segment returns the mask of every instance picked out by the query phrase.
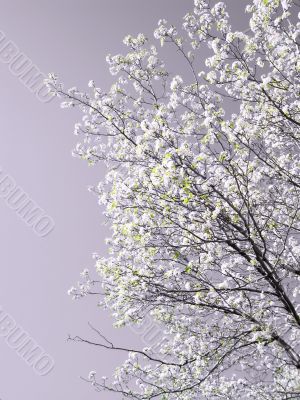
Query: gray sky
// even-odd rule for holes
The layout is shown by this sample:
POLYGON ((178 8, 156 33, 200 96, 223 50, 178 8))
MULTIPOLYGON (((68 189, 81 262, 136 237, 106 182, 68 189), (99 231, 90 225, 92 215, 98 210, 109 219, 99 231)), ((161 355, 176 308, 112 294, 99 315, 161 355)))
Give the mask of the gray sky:
MULTIPOLYGON (((66 343, 67 334, 93 337, 87 325, 88 320, 115 342, 119 344, 132 346, 140 340, 136 335, 111 328, 112 319, 96 307, 96 299, 90 298, 74 303, 66 293, 69 287, 78 281, 80 272, 85 268, 93 268, 92 252, 105 252, 104 240, 108 231, 102 226, 103 218, 95 197, 87 191, 87 186, 97 183, 103 175, 102 167, 89 168, 86 163, 72 157, 71 152, 77 139, 73 134, 73 125, 81 117, 80 112, 60 110, 57 102, 43 103, 10 72, 8 65, 0 61, 1 142, 0 149, 0 165, 4 175, 9 175, 24 192, 55 221, 55 228, 48 236, 40 237, 0 198, 1 269, 0 290, 0 306, 56 361, 53 369, 47 376, 38 376, 0 335, 1 400, 30 399, 54 400, 113 399, 112 395, 95 393, 91 387, 79 379, 79 375, 86 376, 90 370, 96 370, 99 375, 109 376, 122 359, 123 355, 100 350, 80 344, 66 343)), ((106 54, 126 51, 121 41, 126 34, 143 32, 151 37, 158 20, 163 17, 178 25, 183 15, 191 8, 192 0, 49 0, 9 0, 1 2, 0 29, 4 34, 7 41, 11 40, 43 72, 57 72, 67 87, 75 85, 84 89, 90 79, 94 79, 98 86, 107 87, 112 81, 105 60, 106 54)), ((244 0, 224 1, 233 6, 235 19, 238 28, 242 29, 244 0)))

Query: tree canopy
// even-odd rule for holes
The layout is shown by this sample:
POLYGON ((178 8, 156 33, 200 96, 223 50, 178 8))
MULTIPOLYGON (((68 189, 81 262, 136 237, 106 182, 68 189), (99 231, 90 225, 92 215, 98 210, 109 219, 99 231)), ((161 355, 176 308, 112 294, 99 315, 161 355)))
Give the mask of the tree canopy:
MULTIPOLYGON (((114 231, 108 242, 110 257, 96 256, 96 268, 103 286, 102 304, 110 307, 119 327, 141 322, 147 313, 164 327, 164 339, 159 347, 133 351, 111 379, 102 379, 92 371, 88 379, 96 389, 118 391, 122 398, 174 400, 225 399, 300 399, 300 316, 299 312, 300 248, 300 141, 299 28, 299 2, 290 0, 255 0, 246 8, 250 28, 242 33, 231 28, 225 4, 204 0, 194 0, 194 9, 183 18, 183 29, 177 29, 162 19, 153 35, 160 41, 158 49, 143 34, 123 39, 129 52, 107 57, 111 73, 116 76, 115 84, 106 92, 90 81, 87 93, 74 88, 65 91, 55 74, 51 74, 47 82, 52 93, 63 99, 62 107, 78 106, 84 114, 74 131, 82 138, 73 153, 93 165, 104 161, 107 167, 106 179, 94 188, 114 231), (172 72, 164 65, 163 56, 165 46, 172 46, 187 65, 183 73, 172 72), (211 54, 203 60, 205 46, 211 54)), ((69 292, 76 298, 95 292, 95 283, 85 270, 83 283, 69 292)), ((115 347, 103 337, 98 346, 115 347)))

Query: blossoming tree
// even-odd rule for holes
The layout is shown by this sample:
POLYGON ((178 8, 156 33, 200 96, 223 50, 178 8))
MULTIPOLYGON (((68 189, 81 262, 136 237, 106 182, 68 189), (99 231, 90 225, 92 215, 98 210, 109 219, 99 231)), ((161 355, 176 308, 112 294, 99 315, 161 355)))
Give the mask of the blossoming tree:
MULTIPOLYGON (((107 56, 111 73, 117 76, 116 82, 107 93, 90 81, 88 94, 73 88, 65 91, 55 75, 49 75, 48 84, 53 94, 63 98, 63 107, 79 106, 85 116, 75 129, 82 138, 74 153, 94 165, 104 159, 108 170, 105 181, 95 188, 111 222, 113 233, 108 241, 110 256, 106 258, 96 257, 96 269, 101 277, 103 292, 102 304, 110 306, 119 326, 141 322, 147 313, 164 327, 164 338, 159 347, 133 351, 111 380, 99 378, 93 371, 88 379, 97 390, 109 390, 120 393, 121 398, 174 400, 209 399, 300 399, 300 316, 299 312, 300 250, 300 120, 299 81, 300 65, 297 15, 300 10, 297 0, 254 0, 246 9, 249 16, 249 29, 244 33, 232 30, 224 3, 195 0, 193 11, 184 17, 182 34, 162 19, 154 35, 162 46, 173 46, 187 64, 183 76, 169 73, 159 55, 165 49, 156 49, 141 33, 136 37, 127 36, 124 41, 129 50, 126 55, 107 56), (206 45, 211 53, 202 66, 202 49, 206 45)), ((86 270, 83 283, 70 291, 75 298, 94 292, 95 283, 86 270)), ((99 334, 98 346, 116 348, 99 334)))

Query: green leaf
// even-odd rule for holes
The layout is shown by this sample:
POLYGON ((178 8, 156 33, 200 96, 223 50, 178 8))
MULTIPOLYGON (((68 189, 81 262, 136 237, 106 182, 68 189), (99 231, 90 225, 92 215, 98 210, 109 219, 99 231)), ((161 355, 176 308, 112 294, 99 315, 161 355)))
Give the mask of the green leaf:
POLYGON ((227 153, 226 152, 222 152, 221 154, 220 152, 219 159, 219 160, 221 163, 226 160, 227 156, 227 153))

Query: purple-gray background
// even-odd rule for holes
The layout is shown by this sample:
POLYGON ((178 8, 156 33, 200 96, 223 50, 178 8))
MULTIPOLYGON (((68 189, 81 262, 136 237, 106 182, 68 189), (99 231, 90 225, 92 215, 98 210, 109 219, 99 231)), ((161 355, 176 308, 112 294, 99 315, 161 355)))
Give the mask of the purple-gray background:
MULTIPOLYGON (((0 337, 0 400, 71 399, 113 399, 113 395, 96 393, 90 386, 79 379, 79 375, 86 376, 90 370, 96 370, 99 376, 110 376, 113 370, 123 359, 124 355, 66 341, 68 334, 93 337, 87 325, 88 320, 116 343, 133 345, 141 340, 130 331, 116 330, 111 327, 112 320, 107 314, 96 307, 96 299, 90 298, 77 302, 72 302, 66 291, 79 280, 79 273, 85 268, 93 268, 92 252, 105 253, 104 238, 108 235, 96 198, 86 190, 87 186, 97 183, 103 175, 103 168, 100 164, 92 169, 86 163, 71 157, 71 150, 76 143, 76 137, 72 135, 74 123, 81 118, 80 112, 60 110, 56 100, 44 105, 10 72, 6 64, 0 63, 1 138, 0 151, 0 165, 55 221, 55 230, 44 238, 38 237, 0 198, 1 244, 1 254, 0 305, 55 359, 55 367, 49 375, 40 378, 0 337)), ((114 81, 108 72, 105 56, 109 53, 126 52, 121 40, 126 34, 143 32, 151 39, 158 20, 163 17, 177 25, 181 22, 181 17, 192 8, 192 0, 67 0, 37 1, 8 0, 1 2, 0 29, 44 72, 57 72, 68 88, 75 85, 85 90, 88 80, 94 79, 98 86, 107 87, 114 81)), ((236 27, 243 30, 245 0, 227 0, 235 18, 236 27)))

